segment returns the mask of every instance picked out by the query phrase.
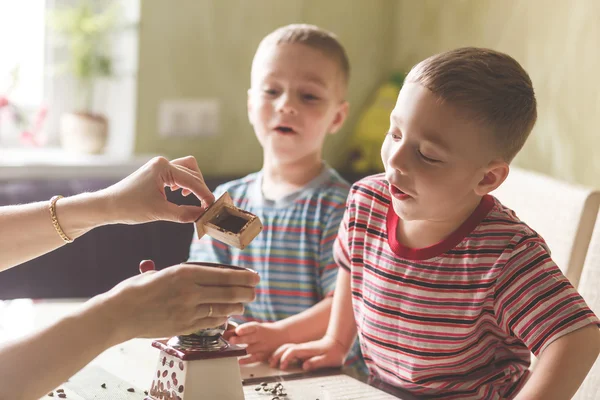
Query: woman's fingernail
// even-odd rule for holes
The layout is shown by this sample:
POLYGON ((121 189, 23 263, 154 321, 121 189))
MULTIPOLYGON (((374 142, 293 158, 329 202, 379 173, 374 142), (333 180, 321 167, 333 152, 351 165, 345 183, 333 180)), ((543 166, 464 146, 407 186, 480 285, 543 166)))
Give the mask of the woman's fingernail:
POLYGON ((139 269, 140 273, 144 273, 146 272, 155 270, 155 263, 151 260, 142 260, 139 265, 139 269))

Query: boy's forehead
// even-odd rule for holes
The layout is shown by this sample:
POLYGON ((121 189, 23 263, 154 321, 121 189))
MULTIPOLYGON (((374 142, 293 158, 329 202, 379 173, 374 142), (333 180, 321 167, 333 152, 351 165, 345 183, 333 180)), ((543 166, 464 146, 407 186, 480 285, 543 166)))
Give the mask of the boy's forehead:
POLYGON ((337 62, 320 50, 298 43, 287 43, 285 44, 269 44, 259 47, 253 61, 251 73, 251 78, 253 83, 263 79, 288 77, 306 82, 313 83, 326 88, 344 85, 343 73, 337 62))
POLYGON ((390 116, 392 123, 401 128, 407 129, 407 125, 416 130, 419 135, 426 140, 447 148, 452 148, 456 143, 455 139, 459 136, 463 137, 467 136, 478 142, 485 142, 481 131, 486 129, 469 117, 465 110, 444 101, 424 86, 418 83, 407 82, 400 91, 395 107, 390 116))
POLYGON ((427 88, 419 83, 407 82, 403 86, 399 93, 395 107, 392 113, 392 118, 405 120, 409 119, 414 123, 421 125, 430 127, 463 124, 470 124, 465 111, 442 99, 427 88))

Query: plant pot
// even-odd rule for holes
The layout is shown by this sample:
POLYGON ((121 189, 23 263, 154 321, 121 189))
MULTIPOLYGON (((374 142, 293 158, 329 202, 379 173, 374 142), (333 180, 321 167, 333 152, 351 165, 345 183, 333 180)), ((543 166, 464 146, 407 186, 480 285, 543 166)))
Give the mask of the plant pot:
POLYGON ((82 112, 74 112, 72 113, 66 113, 61 116, 60 123, 60 139, 62 147, 67 150, 78 153, 95 154, 101 153, 104 149, 107 141, 108 133, 108 120, 102 115, 93 114, 82 112))

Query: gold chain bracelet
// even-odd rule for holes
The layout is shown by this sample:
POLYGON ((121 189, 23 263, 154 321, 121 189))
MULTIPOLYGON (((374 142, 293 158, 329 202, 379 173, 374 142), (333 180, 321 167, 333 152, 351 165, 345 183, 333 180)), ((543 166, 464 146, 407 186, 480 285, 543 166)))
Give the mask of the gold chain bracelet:
POLYGON ((49 210, 52 223, 56 231, 61 238, 65 243, 71 243, 74 241, 65 234, 60 225, 56 213, 56 202, 60 199, 64 197, 60 195, 56 195, 50 199, 49 204, 49 210))

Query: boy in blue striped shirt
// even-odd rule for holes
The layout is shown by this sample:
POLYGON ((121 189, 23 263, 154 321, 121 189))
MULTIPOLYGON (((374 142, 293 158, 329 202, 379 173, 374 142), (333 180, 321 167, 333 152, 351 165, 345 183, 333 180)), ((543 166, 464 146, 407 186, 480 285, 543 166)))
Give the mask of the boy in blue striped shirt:
POLYGON ((239 361, 244 364, 267 360, 278 347, 287 343, 301 343, 322 337, 327 328, 337 274, 337 267, 333 259, 332 248, 344 211, 349 184, 322 160, 322 150, 325 137, 339 130, 348 115, 348 104, 345 99, 349 76, 349 62, 344 49, 333 34, 311 25, 288 25, 274 31, 261 41, 252 63, 251 86, 248 92, 248 116, 263 150, 263 166, 260 171, 220 186, 214 191, 217 198, 226 190, 231 196, 235 205, 258 216, 263 224, 263 231, 243 250, 229 247, 207 236, 192 242, 189 261, 206 261, 232 264, 253 269, 261 275, 256 301, 247 305, 244 315, 233 318, 240 324, 231 343, 246 344, 249 356, 239 361))

